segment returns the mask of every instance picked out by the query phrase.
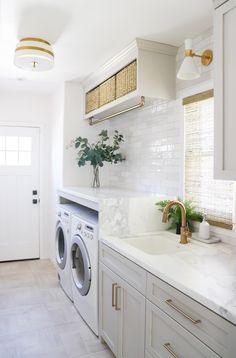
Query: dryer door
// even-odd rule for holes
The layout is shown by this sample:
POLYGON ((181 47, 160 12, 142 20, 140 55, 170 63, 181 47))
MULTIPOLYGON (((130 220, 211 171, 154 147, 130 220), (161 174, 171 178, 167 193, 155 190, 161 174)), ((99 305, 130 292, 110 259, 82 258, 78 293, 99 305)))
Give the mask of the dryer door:
POLYGON ((73 279, 76 286, 80 294, 83 296, 87 295, 89 291, 91 283, 91 268, 90 261, 87 249, 85 244, 83 240, 79 235, 75 235, 72 239, 71 255, 72 273, 73 279))
POLYGON ((66 236, 63 227, 62 223, 59 221, 56 228, 56 259, 58 266, 62 269, 64 269, 66 264, 67 253, 67 249, 66 236))

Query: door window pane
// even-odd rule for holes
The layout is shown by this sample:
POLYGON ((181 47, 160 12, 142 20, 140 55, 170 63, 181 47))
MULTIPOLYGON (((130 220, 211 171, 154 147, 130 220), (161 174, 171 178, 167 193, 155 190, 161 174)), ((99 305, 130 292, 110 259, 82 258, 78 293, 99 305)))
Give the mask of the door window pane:
POLYGON ((19 165, 24 166, 30 166, 31 164, 31 152, 19 152, 19 165))
POLYGON ((0 151, 5 150, 5 136, 0 136, 0 151))
POLYGON ((3 165, 8 166, 29 166, 31 165, 32 147, 32 138, 30 137, 6 136, 0 136, 0 165, 3 166, 3 165))
POLYGON ((6 165, 11 166, 19 165, 18 164, 18 151, 6 151, 6 165))
POLYGON ((6 150, 11 151, 17 151, 18 149, 18 137, 16 136, 7 136, 6 139, 6 150))
POLYGON ((0 165, 2 165, 0 166, 5 165, 5 151, 0 151, 0 165))
POLYGON ((32 141, 31 137, 19 137, 19 151, 31 151, 31 139, 32 141))

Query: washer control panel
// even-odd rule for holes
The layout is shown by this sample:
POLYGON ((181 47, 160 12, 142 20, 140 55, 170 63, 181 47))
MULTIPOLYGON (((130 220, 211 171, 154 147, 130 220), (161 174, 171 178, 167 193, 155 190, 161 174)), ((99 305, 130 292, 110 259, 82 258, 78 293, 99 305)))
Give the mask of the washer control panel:
POLYGON ((94 228, 91 226, 87 224, 86 223, 84 230, 85 228, 84 233, 84 237, 89 239, 92 240, 93 240, 94 236, 94 228))

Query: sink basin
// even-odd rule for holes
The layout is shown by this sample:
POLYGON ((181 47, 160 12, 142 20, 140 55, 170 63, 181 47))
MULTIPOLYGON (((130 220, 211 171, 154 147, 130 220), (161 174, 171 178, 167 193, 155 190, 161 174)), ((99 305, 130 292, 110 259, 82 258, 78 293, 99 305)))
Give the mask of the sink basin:
POLYGON ((158 234, 151 236, 146 236, 142 237, 138 236, 137 237, 127 238, 123 239, 125 243, 137 249, 142 251, 147 254, 152 255, 157 255, 172 254, 176 253, 180 251, 185 251, 186 247, 178 243, 178 239, 174 238, 170 238, 166 235, 156 235, 158 234))

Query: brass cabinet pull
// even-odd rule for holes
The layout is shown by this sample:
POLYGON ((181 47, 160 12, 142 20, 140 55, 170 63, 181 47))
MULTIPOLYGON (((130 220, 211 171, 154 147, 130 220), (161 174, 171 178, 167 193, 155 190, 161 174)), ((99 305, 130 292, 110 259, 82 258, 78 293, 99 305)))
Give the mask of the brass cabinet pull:
POLYGON ((171 344, 170 343, 166 343, 162 346, 175 358, 179 358, 179 356, 175 353, 171 347, 171 344))
POLYGON ((187 319, 193 323, 194 324, 202 323, 200 322, 202 321, 198 319, 198 320, 193 319, 192 317, 187 314, 179 308, 176 306, 175 305, 171 299, 168 299, 164 302, 168 305, 182 315, 187 319))
POLYGON ((120 286, 116 285, 115 288, 115 310, 120 310, 120 307, 118 307, 118 289, 121 288, 120 286))
POLYGON ((115 292, 115 287, 117 284, 118 283, 113 283, 112 286, 112 307, 115 307, 116 306, 115 299, 115 295, 114 290, 115 292))

